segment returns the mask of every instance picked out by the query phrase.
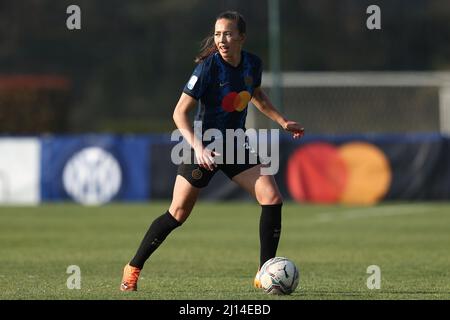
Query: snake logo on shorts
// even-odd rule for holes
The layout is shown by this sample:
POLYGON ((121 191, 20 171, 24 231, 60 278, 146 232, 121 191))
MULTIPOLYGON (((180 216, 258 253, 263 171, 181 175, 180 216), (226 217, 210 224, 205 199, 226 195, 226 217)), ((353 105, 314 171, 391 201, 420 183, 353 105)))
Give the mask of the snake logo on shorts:
POLYGON ((192 178, 196 180, 198 180, 202 178, 203 174, 201 170, 199 169, 194 169, 192 172, 192 178))

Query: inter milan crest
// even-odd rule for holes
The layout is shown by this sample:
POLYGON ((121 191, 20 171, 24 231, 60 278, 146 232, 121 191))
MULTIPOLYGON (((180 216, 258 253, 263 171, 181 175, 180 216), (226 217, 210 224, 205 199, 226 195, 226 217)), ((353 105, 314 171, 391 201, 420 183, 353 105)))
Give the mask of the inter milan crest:
POLYGON ((197 180, 201 179, 203 174, 201 170, 200 169, 196 169, 192 171, 192 178, 196 180, 197 180))
POLYGON ((244 78, 244 82, 246 86, 252 86, 253 84, 253 78, 251 76, 247 76, 244 78))

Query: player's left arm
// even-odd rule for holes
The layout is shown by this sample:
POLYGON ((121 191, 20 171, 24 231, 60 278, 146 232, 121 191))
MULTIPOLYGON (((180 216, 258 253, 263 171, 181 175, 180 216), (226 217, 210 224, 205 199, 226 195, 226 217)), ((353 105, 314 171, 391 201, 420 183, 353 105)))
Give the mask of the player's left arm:
POLYGON ((297 122, 285 119, 276 109, 271 102, 269 98, 261 88, 262 87, 258 87, 254 89, 253 96, 251 101, 258 109, 261 112, 270 119, 279 124, 283 129, 292 133, 294 138, 299 138, 303 137, 304 133, 304 128, 297 123, 297 122))

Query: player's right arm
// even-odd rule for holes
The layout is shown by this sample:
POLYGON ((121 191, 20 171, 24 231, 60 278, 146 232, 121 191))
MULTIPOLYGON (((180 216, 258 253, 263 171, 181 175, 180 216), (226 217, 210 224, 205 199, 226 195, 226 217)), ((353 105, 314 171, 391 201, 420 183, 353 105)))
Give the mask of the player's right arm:
POLYGON ((193 149, 199 166, 212 171, 216 165, 213 156, 213 152, 203 146, 202 141, 200 141, 199 137, 195 136, 192 126, 189 119, 189 113, 197 104, 197 100, 187 94, 183 92, 175 108, 173 115, 173 119, 177 127, 180 131, 183 136, 193 149))

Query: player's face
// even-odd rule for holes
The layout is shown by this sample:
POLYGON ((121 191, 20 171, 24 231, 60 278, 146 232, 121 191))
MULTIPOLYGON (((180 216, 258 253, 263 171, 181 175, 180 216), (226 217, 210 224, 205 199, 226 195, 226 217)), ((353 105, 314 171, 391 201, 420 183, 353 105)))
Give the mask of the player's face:
POLYGON ((240 34, 236 22, 232 20, 224 19, 217 20, 215 25, 214 40, 218 50, 221 55, 224 59, 228 61, 236 59, 239 59, 242 47, 245 37, 244 35, 240 34))

